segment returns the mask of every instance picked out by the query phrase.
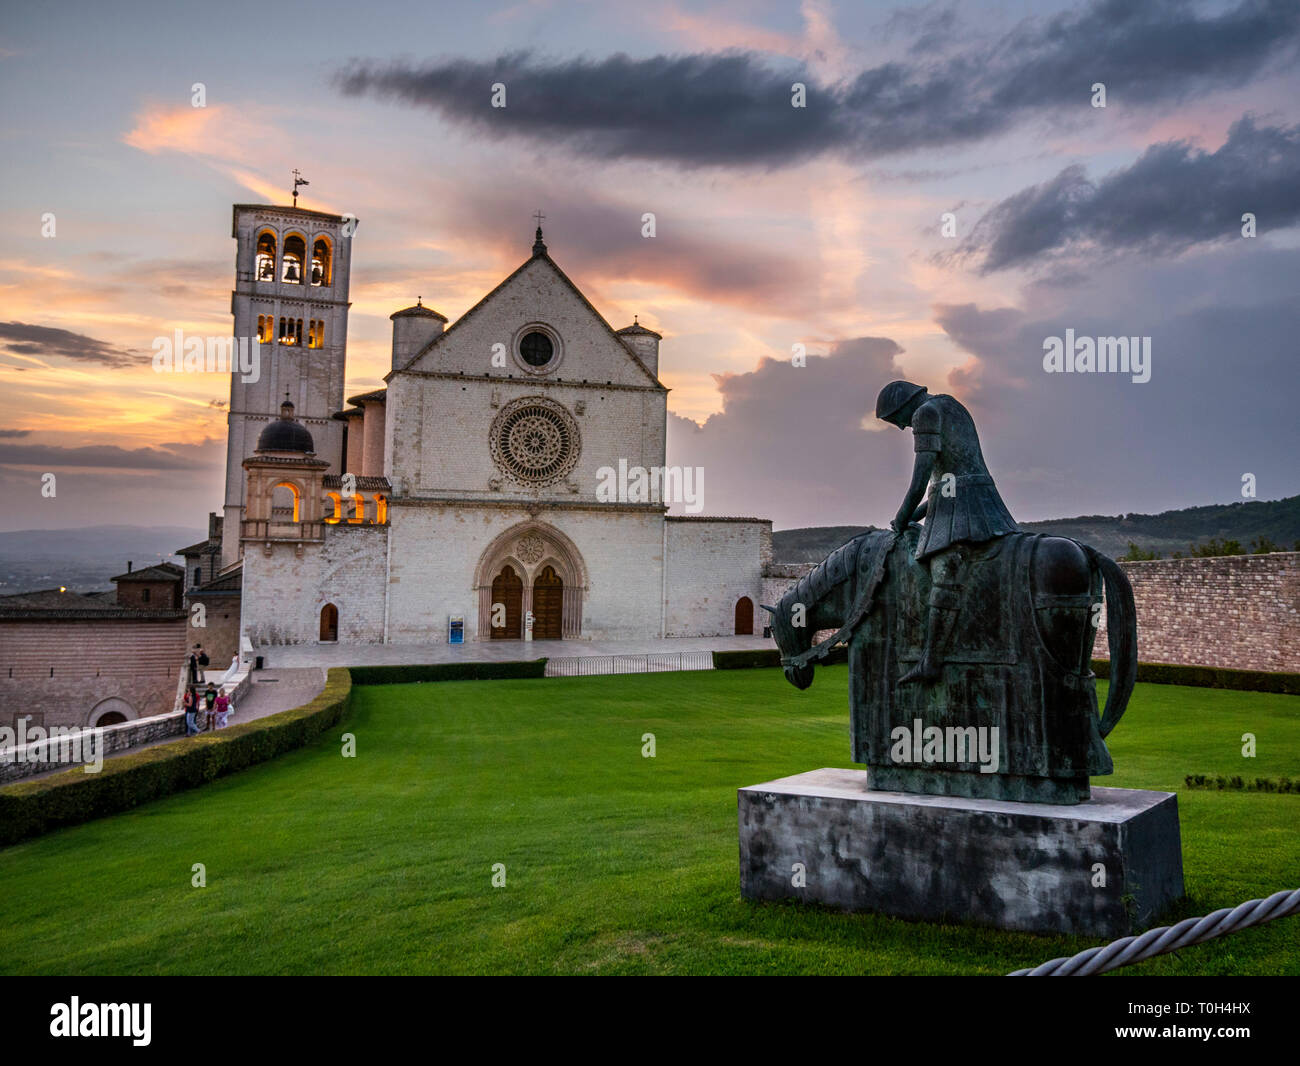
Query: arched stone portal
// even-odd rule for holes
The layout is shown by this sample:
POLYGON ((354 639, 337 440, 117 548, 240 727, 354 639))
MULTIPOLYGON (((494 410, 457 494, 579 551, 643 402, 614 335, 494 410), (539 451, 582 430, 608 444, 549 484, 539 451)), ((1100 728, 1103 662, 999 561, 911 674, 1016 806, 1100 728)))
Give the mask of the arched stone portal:
POLYGON ((524 619, 530 610, 534 617, 534 639, 574 639, 581 635, 583 606, 587 584, 587 573, 582 556, 569 538, 553 526, 529 521, 512 527, 496 537, 480 557, 474 580, 478 601, 477 639, 521 639, 524 634, 524 619), (502 577, 506 568, 510 569, 519 591, 518 626, 513 623, 509 589, 502 577), (507 625, 497 628, 492 626, 493 604, 505 604, 507 625))
POLYGON ((741 598, 736 602, 734 612, 734 635, 753 635, 753 601, 746 596, 741 598))
POLYGON ((87 716, 87 725, 95 727, 103 727, 135 719, 137 715, 135 708, 127 701, 117 697, 109 697, 95 704, 87 716))

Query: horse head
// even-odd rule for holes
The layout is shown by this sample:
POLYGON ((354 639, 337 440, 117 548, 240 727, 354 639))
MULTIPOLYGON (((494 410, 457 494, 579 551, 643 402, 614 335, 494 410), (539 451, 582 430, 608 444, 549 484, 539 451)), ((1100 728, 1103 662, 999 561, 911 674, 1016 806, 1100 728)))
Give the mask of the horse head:
POLYGON ((762 608, 769 612, 772 634, 781 655, 783 671, 787 680, 797 688, 803 690, 811 685, 814 674, 814 665, 791 666, 787 661, 808 650, 812 642, 812 629, 806 625, 798 627, 792 624, 793 589, 782 598, 777 607, 761 604, 762 608))

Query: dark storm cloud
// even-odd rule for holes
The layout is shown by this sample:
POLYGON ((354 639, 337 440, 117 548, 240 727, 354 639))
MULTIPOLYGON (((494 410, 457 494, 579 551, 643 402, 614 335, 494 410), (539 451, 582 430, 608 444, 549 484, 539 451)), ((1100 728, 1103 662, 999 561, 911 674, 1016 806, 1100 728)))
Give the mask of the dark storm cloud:
POLYGON ((28 429, 0 429, 0 439, 18 439, 28 436, 32 431, 28 429))
POLYGON ((1242 214, 1254 213, 1260 233, 1300 223, 1300 127, 1258 126, 1248 115, 1234 123, 1224 144, 1215 152, 1204 152, 1180 140, 1150 146, 1134 164, 1092 183, 1081 166, 1069 166, 1049 181, 1021 191, 997 204, 976 224, 964 255, 983 254, 980 270, 983 274, 1017 265, 1033 258, 1086 248, 1174 253, 1197 243, 1241 239, 1242 214))
POLYGON ((174 452, 148 447, 128 449, 113 445, 91 445, 72 447, 42 444, 14 444, 0 443, 0 466, 32 466, 56 470, 64 468, 101 468, 113 470, 172 471, 195 470, 211 466, 219 457, 207 440, 194 445, 186 445, 182 451, 174 452))
POLYGON ((15 321, 0 323, 0 350, 37 358, 60 358, 101 365, 114 369, 139 363, 139 356, 88 336, 57 328, 45 327, 15 321))
MULTIPOLYGON (((1061 106, 1087 107, 1091 83, 1105 83, 1111 98, 1135 107, 1180 99, 1193 92, 1241 85, 1295 50, 1300 34, 1300 6, 1292 0, 1246 0, 1219 15, 1201 17, 1185 0, 1103 0, 1045 19, 1027 19, 992 44, 978 41, 940 53, 931 47, 909 53, 908 60, 871 67, 843 85, 819 85, 800 64, 779 71, 751 52, 549 61, 523 50, 491 61, 450 60, 422 65, 357 61, 337 72, 336 83, 345 94, 395 99, 434 110, 447 119, 488 135, 563 142, 582 154, 600 158, 661 159, 687 164, 789 165, 831 151, 871 158, 914 149, 971 142, 1009 130, 1025 117, 1061 106), (796 80, 808 85, 808 107, 791 107, 791 85, 796 80), (489 87, 499 81, 507 87, 507 107, 491 108, 489 87)), ((925 31, 932 35, 950 24, 932 19, 925 31)))
POLYGON ((522 259, 531 252, 532 232, 519 224, 519 204, 534 196, 547 205, 545 235, 549 252, 570 276, 581 279, 589 297, 598 297, 600 286, 613 280, 633 280, 667 286, 701 300, 749 307, 760 305, 780 309, 817 300, 817 280, 800 256, 757 235, 732 240, 730 232, 707 217, 680 212, 671 198, 651 196, 636 206, 610 198, 599 191, 573 184, 521 182, 505 178, 457 192, 457 209, 447 225, 470 240, 482 240, 485 234, 522 259), (656 214, 656 237, 642 240, 642 216, 647 210, 656 214))
POLYGON ((1295 337, 1300 330, 1300 312, 1293 293, 1300 252, 1272 250, 1254 241, 1241 241, 1191 259, 1121 262, 1068 288, 1039 288, 1026 292, 1028 310, 961 305, 936 307, 936 321, 973 361, 950 375, 947 387, 975 412, 996 477, 1014 514, 1027 520, 1092 512, 1149 511, 1240 499, 1241 475, 1255 473, 1264 499, 1293 495, 1300 487, 1292 457, 1300 447, 1300 425, 1294 417, 1294 390, 1282 385, 1294 380, 1295 337), (1062 336, 1067 328, 1087 337, 1127 335, 1151 338, 1151 378, 1143 385, 1124 375, 1045 373, 1043 340, 1062 336))
POLYGON ((886 521, 903 496, 911 458, 911 442, 874 419, 875 400, 882 385, 902 375, 895 360, 903 351, 891 338, 867 337, 839 341, 826 356, 808 355, 806 366, 796 367, 789 361, 764 359, 754 371, 716 376, 724 409, 701 424, 670 414, 667 437, 668 464, 704 467, 704 510, 711 515, 750 515, 772 518, 779 527, 826 523, 865 523, 883 515, 886 521))
POLYGON ((1295 337, 1300 335, 1300 309, 1293 296, 1300 254, 1244 240, 1197 257, 1165 261, 1126 261, 1067 286, 1028 286, 1028 309, 961 304, 935 307, 935 321, 970 360, 945 380, 902 372, 898 345, 882 338, 845 341, 803 368, 767 359, 755 371, 719 378, 723 410, 700 425, 674 415, 668 425, 669 463, 704 466, 705 513, 770 516, 779 528, 813 524, 886 523, 902 499, 911 472, 913 441, 893 428, 872 430, 875 394, 886 381, 903 376, 960 399, 974 415, 986 459, 1012 514, 1024 522, 1092 513, 1147 512, 1239 499, 1242 474, 1256 474, 1261 498, 1279 498, 1300 492, 1293 456, 1300 450, 1300 424, 1294 416, 1294 390, 1279 386, 1294 379, 1295 337), (1152 338, 1152 375, 1144 385, 1118 374, 1049 374, 1043 370, 1043 341, 1069 328, 1081 336, 1138 335, 1152 338))

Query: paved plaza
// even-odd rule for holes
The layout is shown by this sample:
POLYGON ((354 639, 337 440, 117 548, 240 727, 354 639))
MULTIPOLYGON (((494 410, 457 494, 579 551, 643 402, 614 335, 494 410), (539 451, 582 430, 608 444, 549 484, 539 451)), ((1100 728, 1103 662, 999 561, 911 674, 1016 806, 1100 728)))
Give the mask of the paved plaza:
POLYGON ((775 641, 759 636, 722 636, 718 637, 618 641, 606 640, 485 641, 454 645, 442 643, 432 644, 344 645, 326 643, 288 646, 260 646, 255 650, 267 669, 343 666, 364 666, 532 660, 543 657, 552 659, 573 657, 658 655, 680 653, 775 649, 775 641))

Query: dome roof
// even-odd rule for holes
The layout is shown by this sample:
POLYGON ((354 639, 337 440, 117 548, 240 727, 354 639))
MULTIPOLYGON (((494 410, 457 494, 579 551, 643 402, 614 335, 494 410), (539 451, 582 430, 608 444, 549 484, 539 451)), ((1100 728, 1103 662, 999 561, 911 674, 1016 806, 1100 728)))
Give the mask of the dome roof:
POLYGON ((396 319, 400 317, 427 317, 440 320, 445 323, 449 321, 446 317, 431 308, 425 307, 422 303, 422 298, 419 298, 416 305, 398 311, 391 315, 389 319, 396 319))
POLYGON ((282 405, 279 419, 271 422, 262 430, 257 443, 257 451, 284 451, 314 454, 314 441, 311 434, 306 427, 294 419, 294 406, 287 398, 282 405))
POLYGON ((632 325, 623 328, 616 331, 617 334, 622 336, 635 335, 647 335, 662 341, 662 335, 652 330, 646 328, 639 325, 639 317, 636 317, 632 325))

